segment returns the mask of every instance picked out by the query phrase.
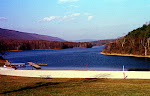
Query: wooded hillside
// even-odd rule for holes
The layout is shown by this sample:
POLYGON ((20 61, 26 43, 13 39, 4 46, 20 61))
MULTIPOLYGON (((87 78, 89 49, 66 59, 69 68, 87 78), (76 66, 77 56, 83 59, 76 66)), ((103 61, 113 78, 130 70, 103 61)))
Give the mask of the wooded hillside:
POLYGON ((92 47, 91 43, 86 42, 82 43, 68 42, 52 41, 36 40, 1 40, 0 43, 0 49, 3 50, 43 50, 54 49, 58 49, 73 48, 90 48, 92 47))
POLYGON ((40 40, 55 41, 66 41, 60 38, 56 37, 55 37, 44 35, 37 34, 33 33, 29 33, 17 31, 13 30, 5 29, 0 28, 0 40, 40 40))
POLYGON ((57 49, 74 48, 91 48, 92 46, 92 44, 87 42, 81 42, 83 43, 77 42, 79 43, 73 42, 69 42, 65 41, 62 39, 55 37, 43 35, 36 34, 30 33, 21 32, 13 30, 4 29, 0 28, 0 56, 5 54, 5 51, 12 50, 46 50, 57 49))
POLYGON ((112 53, 122 54, 126 54, 141 55, 150 55, 150 24, 144 24, 143 26, 134 30, 130 32, 125 36, 121 39, 118 39, 116 40, 112 43, 107 44, 105 48, 103 49, 103 53, 107 53, 112 54, 110 53, 114 54, 112 53))

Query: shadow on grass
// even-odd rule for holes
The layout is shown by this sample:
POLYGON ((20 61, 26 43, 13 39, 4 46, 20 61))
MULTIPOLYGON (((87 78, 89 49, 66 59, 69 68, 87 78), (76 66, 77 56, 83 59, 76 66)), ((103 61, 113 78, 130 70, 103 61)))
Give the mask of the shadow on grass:
POLYGON ((32 89, 41 88, 39 87, 44 88, 61 88, 59 89, 63 88, 67 88, 71 87, 75 88, 74 87, 83 85, 87 83, 98 82, 99 81, 100 82, 104 82, 105 80, 105 79, 91 78, 86 78, 82 79, 72 79, 65 82, 50 82, 46 83, 42 82, 38 82, 33 85, 25 87, 18 89, 13 89, 15 90, 1 92, 0 95, 2 94, 6 94, 15 92, 19 92, 32 89))
POLYGON ((83 82, 88 83, 95 82, 99 79, 95 78, 86 78, 83 82))
POLYGON ((111 76, 110 74, 99 74, 93 77, 97 78, 107 78, 111 76))
POLYGON ((36 82, 36 86, 29 86, 15 90, 2 92, 0 94, 5 94, 9 93, 22 91, 30 89, 36 89, 34 88, 44 87, 52 85, 57 85, 61 83, 52 83, 54 82, 45 83, 43 84, 42 82, 38 82, 37 84, 36 82))
POLYGON ((84 79, 79 79, 73 80, 75 79, 71 80, 67 81, 69 82, 65 82, 67 83, 70 88, 72 84, 72 87, 77 86, 81 86, 83 84, 97 82, 101 82, 105 81, 105 79, 91 78, 82 78, 84 79))

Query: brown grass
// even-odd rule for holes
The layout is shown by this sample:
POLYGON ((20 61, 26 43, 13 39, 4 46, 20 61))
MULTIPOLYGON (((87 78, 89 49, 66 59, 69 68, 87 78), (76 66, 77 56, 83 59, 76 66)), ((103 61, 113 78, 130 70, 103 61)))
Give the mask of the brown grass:
POLYGON ((4 76, 0 75, 0 96, 24 96, 60 96, 58 95, 65 96, 108 96, 144 96, 142 95, 147 96, 150 94, 150 80, 133 80, 125 79, 127 80, 119 79, 52 79, 34 78, 20 77, 4 76))

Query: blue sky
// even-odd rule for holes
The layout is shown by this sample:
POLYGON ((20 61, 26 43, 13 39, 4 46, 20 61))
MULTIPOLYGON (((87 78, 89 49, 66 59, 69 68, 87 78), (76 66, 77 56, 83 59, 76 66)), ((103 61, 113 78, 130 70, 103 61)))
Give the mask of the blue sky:
POLYGON ((130 31, 137 28, 150 21, 150 0, 0 0, 0 27, 3 28, 16 30, 25 32, 34 33, 52 36, 59 37, 66 40, 70 40, 91 39, 99 40, 106 39, 111 39, 120 37, 125 35, 130 31))

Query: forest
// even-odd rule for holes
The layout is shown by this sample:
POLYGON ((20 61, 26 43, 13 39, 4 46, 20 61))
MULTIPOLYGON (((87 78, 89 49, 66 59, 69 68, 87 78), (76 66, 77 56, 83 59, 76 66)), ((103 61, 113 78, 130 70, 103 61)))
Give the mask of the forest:
POLYGON ((130 32, 125 36, 119 39, 116 39, 114 42, 107 44, 103 50, 103 53, 107 53, 111 54, 115 53, 116 54, 127 54, 140 55, 145 56, 150 55, 150 22, 149 24, 145 24, 141 27, 134 30, 130 32))
POLYGON ((44 50, 59 49, 74 48, 91 48, 92 46, 92 44, 87 42, 82 42, 84 43, 80 42, 76 43, 77 42, 69 42, 53 41, 37 40, 0 40, 0 52, 2 56, 3 52, 4 52, 8 50, 44 50))

